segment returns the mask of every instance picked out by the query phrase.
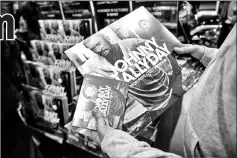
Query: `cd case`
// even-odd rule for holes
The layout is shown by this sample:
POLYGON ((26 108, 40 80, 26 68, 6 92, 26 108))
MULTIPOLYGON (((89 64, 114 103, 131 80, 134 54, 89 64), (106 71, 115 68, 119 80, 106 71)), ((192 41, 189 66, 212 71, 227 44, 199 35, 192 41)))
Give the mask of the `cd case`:
MULTIPOLYGON (((44 91, 46 90, 41 90, 34 87, 32 87, 28 85, 23 85, 23 86, 27 91, 29 97, 28 98, 29 103, 23 108, 24 110, 24 116, 26 119, 27 124, 42 130, 58 135, 62 135, 64 125, 69 122, 68 109, 68 104, 67 97, 64 95, 58 94, 54 94, 44 91)), ((51 87, 54 88, 55 90, 55 87, 51 87)))
POLYGON ((42 90, 48 85, 50 85, 61 86, 65 88, 65 92, 67 93, 68 102, 71 103, 73 98, 76 94, 76 82, 75 69, 65 68, 57 66, 58 65, 52 66, 48 66, 41 63, 29 61, 24 61, 25 71, 28 85, 38 88, 42 90))
POLYGON ((76 110, 73 118, 72 125, 81 128, 85 128, 89 129, 96 130, 96 124, 95 119, 92 115, 92 110, 97 107, 102 113, 109 125, 114 128, 122 128, 124 112, 125 112, 125 107, 128 90, 128 83, 121 81, 87 74, 84 78, 77 104, 76 110))

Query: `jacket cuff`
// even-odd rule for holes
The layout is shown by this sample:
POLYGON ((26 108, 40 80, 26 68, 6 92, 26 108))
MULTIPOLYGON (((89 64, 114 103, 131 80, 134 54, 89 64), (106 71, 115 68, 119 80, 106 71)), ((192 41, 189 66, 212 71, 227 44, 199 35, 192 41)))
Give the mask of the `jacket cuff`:
POLYGON ((216 53, 215 49, 211 48, 207 48, 206 46, 202 46, 204 47, 204 53, 201 59, 200 60, 201 64, 202 63, 206 68, 210 62, 216 54, 216 53))
POLYGON ((114 139, 120 139, 125 140, 129 142, 140 142, 137 139, 127 133, 123 131, 111 128, 109 128, 109 131, 108 129, 107 133, 101 143, 101 148, 103 151, 107 151, 105 150, 108 149, 111 143, 114 139))

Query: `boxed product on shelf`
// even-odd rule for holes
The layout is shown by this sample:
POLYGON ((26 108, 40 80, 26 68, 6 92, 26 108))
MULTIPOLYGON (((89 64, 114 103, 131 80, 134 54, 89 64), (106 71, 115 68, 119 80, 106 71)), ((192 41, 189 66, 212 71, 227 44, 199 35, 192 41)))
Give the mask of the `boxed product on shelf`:
POLYGON ((69 103, 72 102, 73 97, 76 95, 76 91, 75 87, 76 83, 75 68, 70 66, 70 61, 64 61, 56 60, 56 61, 53 66, 48 66, 41 63, 29 61, 25 61, 25 65, 26 75, 28 85, 36 87, 40 89, 45 89, 46 85, 50 85, 61 86, 65 88, 64 91, 68 94, 66 94, 69 103))
POLYGON ((62 4, 62 8, 65 19, 70 19, 87 18, 91 18, 91 13, 90 2, 88 1, 61 1, 60 3, 62 4))
POLYGON ((40 67, 45 66, 41 63, 40 63, 29 61, 24 61, 25 72, 26 74, 27 84, 31 86, 36 87, 40 89, 45 89, 43 88, 47 85, 46 84, 43 80, 43 75, 42 68, 40 67))
POLYGON ((59 81, 61 86, 64 87, 65 87, 65 92, 67 93, 68 101, 70 104, 72 101, 73 97, 77 95, 76 88, 76 70, 74 66, 71 62, 63 60, 57 60, 54 65, 53 68, 53 70, 55 78, 57 76, 57 80, 59 81), (59 76, 56 75, 60 75, 59 74, 61 75, 59 76))
POLYGON ((23 85, 26 90, 27 88, 29 103, 25 105, 24 110, 24 115, 27 124, 38 129, 61 136, 63 136, 64 129, 63 129, 65 124, 67 123, 69 119, 68 114, 68 103, 66 95, 63 89, 65 89, 63 87, 48 85, 45 90, 41 90, 27 85, 23 85))
POLYGON ((94 108, 98 108, 102 113, 105 118, 108 122, 110 126, 114 128, 118 128, 122 129, 123 120, 123 116, 125 111, 125 107, 128 90, 128 84, 125 82, 98 76, 95 76, 87 74, 84 78, 80 94, 78 98, 76 109, 73 117, 72 124, 73 126, 81 128, 85 128, 89 129, 96 130, 96 123, 93 117, 91 112, 94 108))
POLYGON ((141 7, 106 27, 98 32, 72 47, 65 52, 78 69, 82 75, 89 74, 93 74, 115 79, 122 80, 129 83, 129 89, 124 120, 124 129, 132 135, 135 136, 155 120, 167 109, 179 99, 180 99, 185 92, 195 85, 203 70, 197 70, 186 60, 180 59, 175 54, 174 47, 178 47, 182 45, 180 41, 157 19, 143 7, 141 7), (193 73, 189 73, 191 69, 193 73), (195 73, 195 78, 192 77, 195 73))
POLYGON ((116 21, 122 17, 130 13, 130 2, 128 1, 94 1, 93 4, 94 4, 96 20, 98 27, 99 30, 107 26, 116 21))
POLYGON ((55 43, 46 41, 38 40, 30 40, 32 48, 31 51, 33 58, 34 61, 43 63, 46 65, 53 65, 56 60, 69 60, 69 58, 65 55, 64 51, 68 49, 73 46, 72 44, 64 43, 55 43))
POLYGON ((42 19, 62 19, 62 14, 60 8, 59 2, 57 1, 37 1, 37 3, 39 6, 39 10, 40 14, 39 18, 42 19))
POLYGON ((45 20, 39 20, 39 22, 41 29, 41 36, 42 40, 43 40, 60 43, 64 43, 75 44, 81 41, 86 38, 92 34, 92 19, 81 19, 73 20, 75 19, 69 20, 60 20, 52 19, 49 19, 45 20))

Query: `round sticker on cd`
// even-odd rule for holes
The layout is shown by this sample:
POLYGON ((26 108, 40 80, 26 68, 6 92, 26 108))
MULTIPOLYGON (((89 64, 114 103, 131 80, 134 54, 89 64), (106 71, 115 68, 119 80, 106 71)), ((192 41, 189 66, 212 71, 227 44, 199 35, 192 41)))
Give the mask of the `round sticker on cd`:
POLYGON ((84 87, 83 90, 83 95, 88 99, 92 99, 96 97, 97 93, 97 88, 93 85, 88 85, 84 87))
POLYGON ((150 26, 150 22, 148 20, 144 19, 142 20, 140 20, 138 24, 139 24, 139 27, 147 31, 148 29, 149 31, 150 26))

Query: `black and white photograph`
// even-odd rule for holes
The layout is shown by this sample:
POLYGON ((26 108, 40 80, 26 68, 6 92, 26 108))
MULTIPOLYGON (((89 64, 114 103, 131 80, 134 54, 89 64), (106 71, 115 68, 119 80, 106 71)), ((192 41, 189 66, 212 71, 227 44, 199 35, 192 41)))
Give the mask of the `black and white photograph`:
POLYGON ((1 157, 6 158, 128 158, 132 157, 147 158, 161 158, 165 157, 180 158, 236 158, 236 25, 237 1, 166 1, 162 0, 154 1, 81 1, 77 0, 37 1, 18 1, 2 0, 0 6, 1 73, 1 157))

